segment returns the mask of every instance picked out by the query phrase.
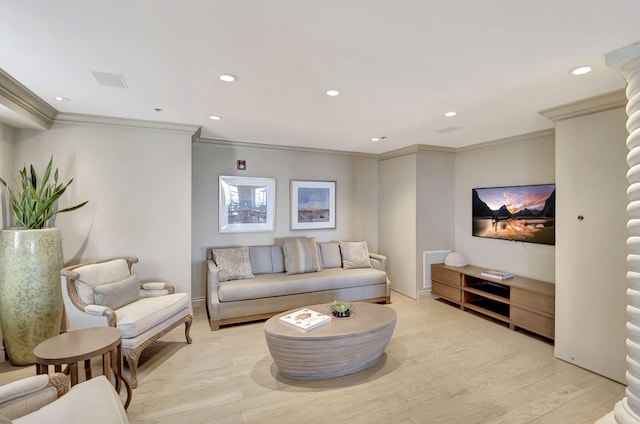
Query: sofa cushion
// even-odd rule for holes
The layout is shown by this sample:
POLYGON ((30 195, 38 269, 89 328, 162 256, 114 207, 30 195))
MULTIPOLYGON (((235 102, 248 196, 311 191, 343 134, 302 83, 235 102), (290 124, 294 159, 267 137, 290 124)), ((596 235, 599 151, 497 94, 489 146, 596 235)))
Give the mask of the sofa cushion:
POLYGON ((117 322, 117 328, 121 330, 123 339, 136 337, 160 322, 164 321, 181 310, 186 307, 190 308, 190 297, 185 293, 176 293, 163 296, 142 298, 135 302, 124 306, 116 310, 117 322))
POLYGON ((93 287, 93 292, 96 305, 106 306, 114 310, 126 305, 139 299, 140 295, 139 281, 137 274, 132 274, 119 281, 100 285, 93 287))
POLYGON ((251 266, 252 271, 254 275, 269 273, 273 273, 272 246, 267 245, 265 246, 249 246, 249 255, 251 266))
POLYGON ((319 244, 321 256, 321 260, 322 268, 338 268, 342 267, 342 261, 339 244, 338 242, 323 242, 319 244))
POLYGON ((219 280, 224 281, 240 279, 254 278, 249 257, 249 247, 236 247, 234 248, 230 248, 212 249, 213 256, 219 271, 219 280))
POLYGON ((315 238, 311 237, 301 237, 285 239, 283 243, 285 270, 290 275, 321 271, 321 268, 315 238))
POLYGON ((344 269, 369 268, 372 266, 370 261, 367 242, 341 242, 339 244, 342 257, 342 264, 344 269))
POLYGON ((121 280, 131 274, 127 261, 124 259, 117 259, 109 261, 93 264, 89 264, 75 269, 74 271, 78 273, 80 277, 75 281, 76 289, 81 300, 88 304, 94 304, 93 287, 99 285, 121 280))
POLYGON ((255 279, 240 280, 223 282, 219 285, 218 297, 221 302, 238 301, 250 299, 262 298, 345 288, 366 286, 378 284, 386 284, 387 277, 385 272, 371 268, 345 270, 341 268, 323 269, 319 272, 290 275, 284 273, 276 274, 267 274, 257 275, 255 279))

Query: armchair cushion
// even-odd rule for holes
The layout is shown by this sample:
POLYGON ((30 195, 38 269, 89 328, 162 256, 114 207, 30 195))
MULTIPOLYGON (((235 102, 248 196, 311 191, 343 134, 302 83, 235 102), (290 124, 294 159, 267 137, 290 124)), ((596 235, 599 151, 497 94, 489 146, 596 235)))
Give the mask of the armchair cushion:
POLYGON ((140 297, 140 290, 137 274, 131 274, 131 275, 119 281, 100 285, 93 287, 93 293, 96 305, 105 306, 115 310, 139 299, 140 297))
POLYGON ((117 324, 117 328, 121 330, 124 344, 126 340, 134 338, 155 326, 159 323, 163 323, 182 310, 186 309, 190 309, 190 297, 185 293, 177 293, 168 295, 156 297, 142 298, 135 302, 122 307, 116 311, 118 319, 117 324))

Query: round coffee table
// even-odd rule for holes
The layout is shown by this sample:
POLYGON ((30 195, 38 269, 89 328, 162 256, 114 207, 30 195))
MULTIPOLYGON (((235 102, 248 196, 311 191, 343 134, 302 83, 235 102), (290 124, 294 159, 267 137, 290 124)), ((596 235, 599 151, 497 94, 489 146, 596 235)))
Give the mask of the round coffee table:
MULTIPOLYGON (((391 338, 396 324, 396 312, 388 306, 369 303, 357 302, 354 306, 351 316, 347 318, 332 317, 331 321, 304 333, 279 323, 278 318, 303 308, 296 308, 273 317, 266 321, 264 328, 267 345, 280 374, 290 379, 305 380, 328 379, 357 372, 373 365, 380 358, 391 338)), ((326 304, 305 307, 321 313, 331 315, 326 304)))
POLYGON ((60 372, 63 365, 67 365, 72 386, 78 383, 78 362, 84 361, 84 366, 86 379, 92 379, 91 358, 102 355, 103 373, 110 381, 111 369, 115 375, 115 390, 119 393, 121 389, 121 383, 124 383, 127 393, 125 409, 129 406, 132 394, 130 385, 123 373, 121 331, 113 327, 96 327, 69 331, 60 334, 44 341, 34 348, 34 353, 36 360, 36 374, 47 374, 49 365, 53 365, 56 372, 60 372))

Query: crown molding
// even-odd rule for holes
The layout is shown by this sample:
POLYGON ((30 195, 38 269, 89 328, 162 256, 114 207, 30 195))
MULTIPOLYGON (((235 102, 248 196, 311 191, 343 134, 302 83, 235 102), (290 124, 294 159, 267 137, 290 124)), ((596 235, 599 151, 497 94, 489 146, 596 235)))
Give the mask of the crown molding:
POLYGON ((0 103, 12 111, 43 129, 49 129, 53 123, 58 111, 0 68, 0 103))
POLYGON ((297 152, 312 153, 329 154, 372 158, 376 159, 380 156, 377 154, 371 154, 358 152, 344 151, 326 149, 278 145, 266 144, 250 142, 205 138, 199 137, 193 144, 212 145, 227 148, 246 148, 262 150, 276 150, 297 152))
POLYGON ((456 149, 447 147, 427 145, 420 144, 416 144, 377 155, 379 160, 386 160, 417 153, 420 152, 444 152, 455 153, 456 149))
POLYGON ((490 141, 476 144, 459 148, 456 149, 456 152, 461 152, 468 151, 511 143, 523 141, 529 141, 541 138, 555 137, 555 129, 551 128, 549 129, 541 130, 537 131, 490 141))
POLYGON ((627 102, 625 90, 619 90, 559 106, 537 112, 554 122, 558 122, 564 120, 587 115, 626 106, 627 102))
POLYGON ((87 124, 128 127, 131 128, 152 129, 173 132, 195 134, 200 131, 200 126, 197 125, 161 122, 102 116, 70 113, 60 113, 56 116, 55 123, 87 124))

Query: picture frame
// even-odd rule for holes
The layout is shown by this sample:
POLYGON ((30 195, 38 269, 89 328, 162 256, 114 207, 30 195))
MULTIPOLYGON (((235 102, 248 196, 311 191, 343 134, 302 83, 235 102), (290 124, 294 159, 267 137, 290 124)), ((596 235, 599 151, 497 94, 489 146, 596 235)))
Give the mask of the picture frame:
POLYGON ((219 176, 219 233, 257 232, 275 231, 276 180, 271 178, 234 176, 219 176))
POLYGON ((290 180, 290 218, 292 230, 325 229, 332 229, 336 228, 336 181, 318 181, 290 180))

